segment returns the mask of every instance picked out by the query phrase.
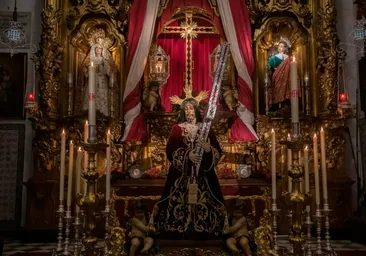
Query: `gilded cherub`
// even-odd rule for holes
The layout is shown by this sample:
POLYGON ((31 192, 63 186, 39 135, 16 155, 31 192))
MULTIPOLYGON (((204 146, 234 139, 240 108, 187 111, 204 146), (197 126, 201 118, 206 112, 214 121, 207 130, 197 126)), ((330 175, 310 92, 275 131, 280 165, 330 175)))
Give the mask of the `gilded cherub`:
POLYGON ((137 200, 133 202, 134 216, 131 221, 131 231, 129 234, 131 241, 131 245, 129 253, 130 256, 136 256, 139 249, 142 245, 141 254, 148 254, 149 250, 152 248, 154 241, 149 235, 149 233, 155 232, 154 228, 148 224, 147 210, 146 203, 141 200, 137 200))
POLYGON ((150 111, 153 111, 158 104, 160 99, 159 90, 159 84, 153 82, 146 88, 145 89, 143 97, 143 104, 144 106, 149 108, 150 111))
POLYGON ((229 85, 223 85, 222 89, 223 91, 222 96, 225 102, 230 111, 234 111, 233 110, 237 103, 238 99, 238 93, 236 88, 229 85))
POLYGON ((271 213, 266 209, 263 211, 263 215, 260 219, 260 225, 259 227, 255 229, 254 233, 255 241, 258 247, 257 248, 257 253, 258 255, 267 256, 278 256, 278 255, 273 249, 272 251, 273 242, 271 217, 271 213))
POLYGON ((226 240, 226 244, 229 250, 235 255, 240 255, 240 248, 246 256, 251 256, 250 243, 250 239, 247 220, 244 216, 243 209, 244 211, 244 201, 239 199, 234 200, 232 218, 231 225, 227 228, 223 230, 223 235, 231 235, 226 240))

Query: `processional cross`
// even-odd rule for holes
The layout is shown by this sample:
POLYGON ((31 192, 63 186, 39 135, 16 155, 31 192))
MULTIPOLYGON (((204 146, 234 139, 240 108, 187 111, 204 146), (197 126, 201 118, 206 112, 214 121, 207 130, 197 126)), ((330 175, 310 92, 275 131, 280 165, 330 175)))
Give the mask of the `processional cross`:
MULTIPOLYGON (((186 63, 185 82, 185 86, 184 90, 187 96, 192 96, 191 94, 193 89, 192 86, 193 63, 192 54, 192 39, 197 38, 198 34, 216 34, 217 32, 215 27, 202 26, 198 26, 197 22, 193 21, 193 10, 189 10, 185 12, 185 21, 180 24, 180 26, 164 26, 163 33, 172 34, 180 34, 182 38, 186 39, 185 48, 186 46, 186 63)), ((208 94, 206 97, 207 98, 208 94)))

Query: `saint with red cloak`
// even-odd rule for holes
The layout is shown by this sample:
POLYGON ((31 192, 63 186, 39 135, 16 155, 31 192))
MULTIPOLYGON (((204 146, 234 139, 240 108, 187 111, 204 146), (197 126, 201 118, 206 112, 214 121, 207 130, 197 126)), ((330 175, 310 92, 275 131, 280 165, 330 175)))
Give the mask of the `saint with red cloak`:
POLYGON ((179 239, 201 240, 220 239, 226 217, 226 209, 218 178, 217 178, 214 168, 219 160, 222 151, 214 133, 210 131, 207 142, 197 138, 200 131, 201 120, 198 103, 194 98, 189 98, 183 101, 179 118, 179 122, 173 126, 167 143, 166 152, 168 160, 171 162, 161 200, 154 206, 154 221, 158 238, 178 240, 179 239), (197 199, 197 204, 188 204, 189 185, 192 181, 192 173, 195 169, 195 163, 201 159, 196 152, 198 147, 202 147, 204 151, 201 162, 201 167, 196 178, 196 183, 198 184, 197 199))

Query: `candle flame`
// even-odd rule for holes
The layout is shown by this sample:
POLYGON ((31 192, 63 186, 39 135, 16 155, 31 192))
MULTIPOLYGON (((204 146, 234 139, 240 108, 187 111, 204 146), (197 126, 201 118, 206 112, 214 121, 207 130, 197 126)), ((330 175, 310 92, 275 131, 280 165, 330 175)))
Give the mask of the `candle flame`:
POLYGON ((92 68, 94 65, 92 60, 91 63, 92 68))
POLYGON ((296 59, 294 55, 293 58, 293 62, 296 62, 296 59))
POLYGON ((321 132, 324 132, 323 127, 321 127, 321 132))
POLYGON ((70 144, 73 144, 73 142, 74 141, 70 140, 70 144))
POLYGON ((275 132, 273 128, 271 129, 271 133, 274 133, 275 132))
POLYGON ((107 133, 110 134, 111 134, 110 129, 108 129, 107 133))
POLYGON ((306 150, 308 150, 308 146, 306 146, 304 150, 308 151, 306 150))
POLYGON ((81 146, 80 148, 79 146, 78 151, 80 151, 81 153, 82 149, 81 146))
POLYGON ((88 120, 86 120, 85 124, 88 125, 88 120))
POLYGON ((63 128, 62 133, 63 134, 65 134, 65 130, 63 128))
POLYGON ((313 137, 316 138, 317 138, 317 136, 315 132, 313 137))

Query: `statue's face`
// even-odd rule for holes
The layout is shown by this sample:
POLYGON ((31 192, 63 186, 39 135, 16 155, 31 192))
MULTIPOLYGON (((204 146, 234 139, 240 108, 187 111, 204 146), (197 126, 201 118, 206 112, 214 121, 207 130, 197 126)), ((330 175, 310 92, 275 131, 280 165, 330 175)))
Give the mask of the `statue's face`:
POLYGON ((242 210, 238 209, 237 209, 233 211, 233 217, 238 217, 236 218, 241 217, 243 216, 243 214, 242 210))
POLYGON ((285 45, 282 43, 281 42, 278 46, 278 52, 283 54, 285 51, 285 45))
POLYGON ((102 54, 103 49, 99 47, 96 47, 95 50, 95 52, 97 56, 101 56, 102 54))
POLYGON ((185 116, 188 122, 190 122, 194 120, 195 118, 195 110, 193 104, 189 103, 188 102, 185 106, 184 110, 185 112, 185 116))

